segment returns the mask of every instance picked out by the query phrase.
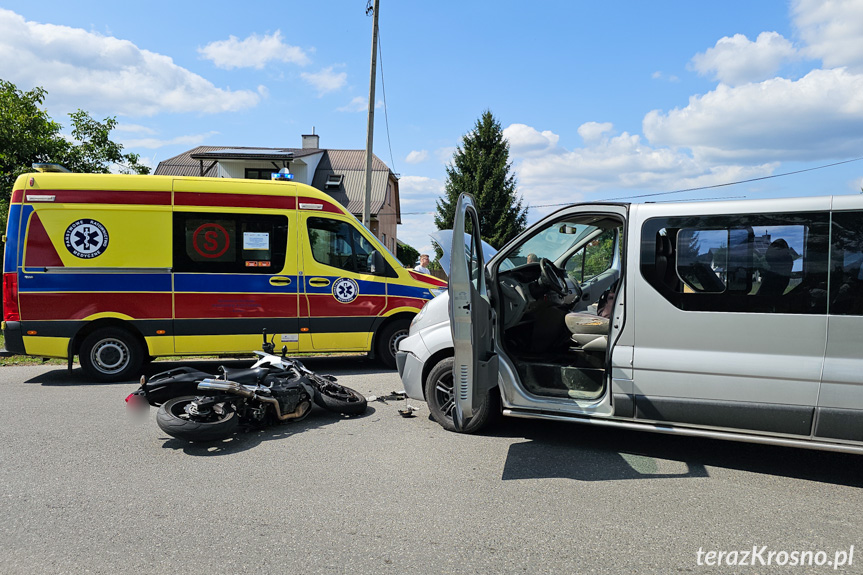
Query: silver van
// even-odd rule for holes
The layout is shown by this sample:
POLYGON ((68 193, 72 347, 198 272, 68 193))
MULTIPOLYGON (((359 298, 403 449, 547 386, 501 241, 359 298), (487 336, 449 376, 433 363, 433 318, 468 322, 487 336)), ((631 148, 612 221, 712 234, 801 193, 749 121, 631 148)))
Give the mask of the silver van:
POLYGON ((652 431, 849 452, 863 453, 863 196, 846 196, 714 202, 649 204, 592 203, 572 205, 544 218, 506 245, 486 263, 480 249, 479 216, 472 197, 463 194, 456 210, 453 245, 467 244, 466 257, 452 257, 448 295, 433 299, 415 319, 408 337, 403 340, 396 362, 408 397, 427 401, 433 417, 448 429, 475 433, 500 411, 507 416, 571 421, 652 431))

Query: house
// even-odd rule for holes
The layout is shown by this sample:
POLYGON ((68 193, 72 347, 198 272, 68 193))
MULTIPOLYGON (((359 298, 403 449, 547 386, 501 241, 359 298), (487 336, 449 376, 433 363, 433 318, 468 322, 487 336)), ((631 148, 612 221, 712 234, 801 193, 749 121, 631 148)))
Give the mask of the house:
MULTIPOLYGON (((229 178, 270 179, 272 173, 287 168, 293 175, 293 180, 310 185, 330 195, 362 222, 365 182, 365 151, 324 149, 319 147, 319 135, 302 135, 302 148, 268 148, 209 146, 201 146, 160 162, 155 170, 154 175, 195 176, 229 178)), ((401 223, 398 180, 385 163, 373 155, 372 164, 372 184, 370 198, 370 229, 394 255, 397 251, 397 225, 401 223)))

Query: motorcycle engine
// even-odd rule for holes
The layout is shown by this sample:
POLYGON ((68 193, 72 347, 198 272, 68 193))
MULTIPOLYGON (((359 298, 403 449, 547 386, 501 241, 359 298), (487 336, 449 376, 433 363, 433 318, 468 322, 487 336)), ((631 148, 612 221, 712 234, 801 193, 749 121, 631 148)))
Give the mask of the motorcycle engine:
POLYGON ((304 387, 298 383, 284 379, 280 379, 271 386, 271 392, 273 396, 280 404, 280 409, 282 413, 291 413, 295 411, 300 403, 309 399, 304 387))

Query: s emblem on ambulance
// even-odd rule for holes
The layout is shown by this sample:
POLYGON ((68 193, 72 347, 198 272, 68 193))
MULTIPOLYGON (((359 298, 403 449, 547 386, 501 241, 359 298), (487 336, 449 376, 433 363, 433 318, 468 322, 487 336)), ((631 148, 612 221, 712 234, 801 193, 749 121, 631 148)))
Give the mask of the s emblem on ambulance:
POLYGON ((357 282, 349 278, 340 278, 334 282, 332 292, 334 297, 341 303, 350 303, 356 299, 359 294, 359 288, 357 282))
POLYGON ((89 219, 79 219, 68 226, 64 236, 65 244, 70 253, 77 257, 85 259, 90 259, 100 256, 106 249, 109 242, 109 238, 108 233, 104 225, 95 220, 89 219))

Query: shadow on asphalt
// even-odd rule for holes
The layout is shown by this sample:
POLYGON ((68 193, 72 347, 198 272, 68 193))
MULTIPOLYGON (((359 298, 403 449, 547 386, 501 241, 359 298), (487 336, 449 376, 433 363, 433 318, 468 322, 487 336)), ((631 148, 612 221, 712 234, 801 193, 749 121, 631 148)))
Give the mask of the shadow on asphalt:
MULTIPOLYGON (((322 374, 345 375, 356 375, 377 373, 394 374, 395 370, 390 370, 377 361, 371 360, 366 355, 347 355, 345 356, 317 356, 293 358, 298 360, 309 369, 322 374)), ((194 359, 170 361, 161 361, 145 365, 142 369, 142 374, 149 378, 158 373, 185 366, 192 367, 206 373, 215 373, 220 365, 235 368, 250 367, 255 358, 244 359, 224 358, 226 359, 194 359)), ((138 378, 120 382, 108 383, 97 382, 85 376, 82 370, 76 364, 71 373, 65 368, 59 367, 24 381, 29 384, 39 384, 45 386, 102 386, 125 385, 138 382, 138 378)))
POLYGON ((292 422, 255 429, 239 431, 231 437, 224 440, 205 442, 192 442, 172 438, 166 435, 159 428, 160 438, 166 440, 162 447, 166 449, 181 450, 186 454, 191 456, 206 457, 230 455, 252 449, 265 442, 277 440, 283 440, 307 430, 320 428, 332 425, 349 425, 353 421, 365 418, 374 414, 376 410, 370 405, 364 414, 357 416, 347 416, 314 407, 312 412, 300 422, 292 422))
POLYGON ((529 441, 511 444, 502 476, 502 480, 543 478, 567 478, 582 481, 602 481, 606 480, 709 477, 708 467, 717 467, 847 486, 863 487, 863 466, 859 455, 661 434, 566 423, 504 418, 489 435, 508 438, 523 438, 529 441))

